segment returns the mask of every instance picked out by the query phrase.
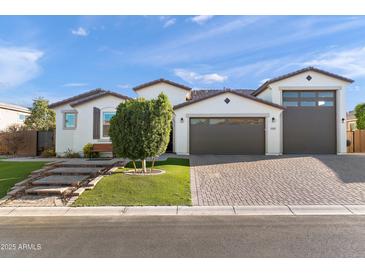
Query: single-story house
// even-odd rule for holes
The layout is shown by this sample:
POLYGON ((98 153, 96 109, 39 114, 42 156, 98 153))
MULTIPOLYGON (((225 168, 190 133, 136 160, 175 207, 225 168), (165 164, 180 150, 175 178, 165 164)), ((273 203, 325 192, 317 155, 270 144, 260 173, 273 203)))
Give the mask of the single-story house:
POLYGON ((20 106, 11 104, 3 103, 0 102, 0 131, 4 130, 10 126, 15 124, 19 125, 23 124, 26 118, 26 117, 30 115, 30 110, 27 108, 20 106))
MULTIPOLYGON (((184 155, 193 154, 261 154, 270 155, 293 154, 339 154, 346 153, 346 110, 345 106, 346 88, 354 80, 312 67, 308 67, 297 71, 268 80, 255 90, 247 89, 194 90, 187 86, 164 79, 160 79, 137 86, 133 89, 138 96, 148 99, 154 98, 163 91, 169 98, 174 107, 173 133, 171 139, 173 152, 184 155)), ((119 103, 132 98, 110 91, 94 90, 50 105, 56 112, 56 153, 61 154, 67 150, 80 151, 86 143, 111 143, 108 136, 109 122, 119 103)))

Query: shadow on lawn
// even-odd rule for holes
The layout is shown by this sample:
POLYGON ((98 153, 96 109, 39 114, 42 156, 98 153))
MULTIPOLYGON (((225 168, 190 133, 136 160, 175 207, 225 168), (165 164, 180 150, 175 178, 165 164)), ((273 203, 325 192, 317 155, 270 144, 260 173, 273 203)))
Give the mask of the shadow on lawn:
MULTIPOLYGON (((155 163, 155 167, 158 166, 170 165, 185 166, 190 166, 189 161, 189 159, 185 158, 168 158, 168 159, 160 161, 156 161, 155 163)), ((125 167, 128 168, 133 168, 133 165, 131 161, 128 163, 127 163, 125 167)), ((141 168, 141 161, 136 161, 136 166, 137 168, 141 168)), ((151 167, 152 161, 147 161, 147 167, 151 167)))

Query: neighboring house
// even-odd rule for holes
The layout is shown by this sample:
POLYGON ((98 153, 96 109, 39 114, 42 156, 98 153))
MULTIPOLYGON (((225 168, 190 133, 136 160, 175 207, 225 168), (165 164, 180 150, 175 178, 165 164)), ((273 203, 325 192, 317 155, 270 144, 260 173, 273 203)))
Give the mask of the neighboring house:
MULTIPOLYGON (((161 91, 167 95, 174 106, 173 134, 171 139, 173 151, 179 154, 261 154, 270 155, 293 154, 325 154, 346 153, 346 113, 345 106, 346 88, 353 80, 312 67, 308 67, 267 81, 256 90, 245 89, 193 90, 186 86, 163 79, 157 80, 140 85, 133 89, 139 96, 148 99, 155 98, 161 91)), ((56 111, 56 152, 60 154, 69 148, 80 152, 84 144, 110 142, 103 130, 103 126, 109 127, 107 121, 119 103, 130 98, 116 93, 98 90, 79 95, 51 105, 56 111)))
POLYGON ((27 108, 20 106, 11 104, 3 103, 0 102, 0 131, 2 131, 9 127, 11 125, 15 124, 19 125, 23 124, 26 118, 26 117, 30 115, 30 110, 27 108))
POLYGON ((355 131, 357 128, 357 119, 355 115, 355 111, 349 111, 349 113, 348 111, 346 115, 347 117, 347 131, 355 131))

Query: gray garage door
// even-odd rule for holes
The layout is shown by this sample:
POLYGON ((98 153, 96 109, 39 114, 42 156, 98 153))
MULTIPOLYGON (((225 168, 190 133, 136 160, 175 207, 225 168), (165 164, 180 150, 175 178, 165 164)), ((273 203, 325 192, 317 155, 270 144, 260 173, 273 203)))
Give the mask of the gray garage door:
POLYGON ((336 99, 334 91, 283 91, 283 105, 287 107, 283 115, 283 151, 287 154, 331 154, 336 153, 336 99))
POLYGON ((265 119, 261 118, 223 117, 225 118, 218 117, 216 118, 190 118, 190 154, 230 154, 232 155, 249 154, 257 155, 265 153, 265 119))

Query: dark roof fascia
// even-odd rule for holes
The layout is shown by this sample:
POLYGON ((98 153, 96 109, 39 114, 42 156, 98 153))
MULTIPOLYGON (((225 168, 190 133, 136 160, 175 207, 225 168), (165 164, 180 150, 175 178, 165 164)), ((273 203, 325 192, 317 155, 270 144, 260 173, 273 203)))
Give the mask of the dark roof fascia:
POLYGON ((174 106, 174 110, 179 109, 192 104, 203 101, 204 100, 226 93, 230 93, 250 100, 277 108, 284 110, 286 109, 286 108, 280 105, 266 101, 262 99, 257 98, 253 96, 243 94, 235 91, 229 90, 223 90, 220 92, 214 93, 210 95, 193 100, 188 101, 174 106))
POLYGON ((137 86, 132 89, 135 91, 137 91, 144 88, 155 85, 155 84, 164 83, 184 89, 190 91, 192 88, 186 86, 172 81, 161 78, 162 79, 159 79, 142 84, 137 86))
POLYGON ((262 92, 271 84, 275 82, 289 78, 305 72, 312 71, 326 75, 346 82, 352 83, 355 81, 354 80, 335 74, 330 72, 313 67, 307 67, 290 73, 273 78, 269 80, 264 83, 251 95, 256 96, 262 92))

